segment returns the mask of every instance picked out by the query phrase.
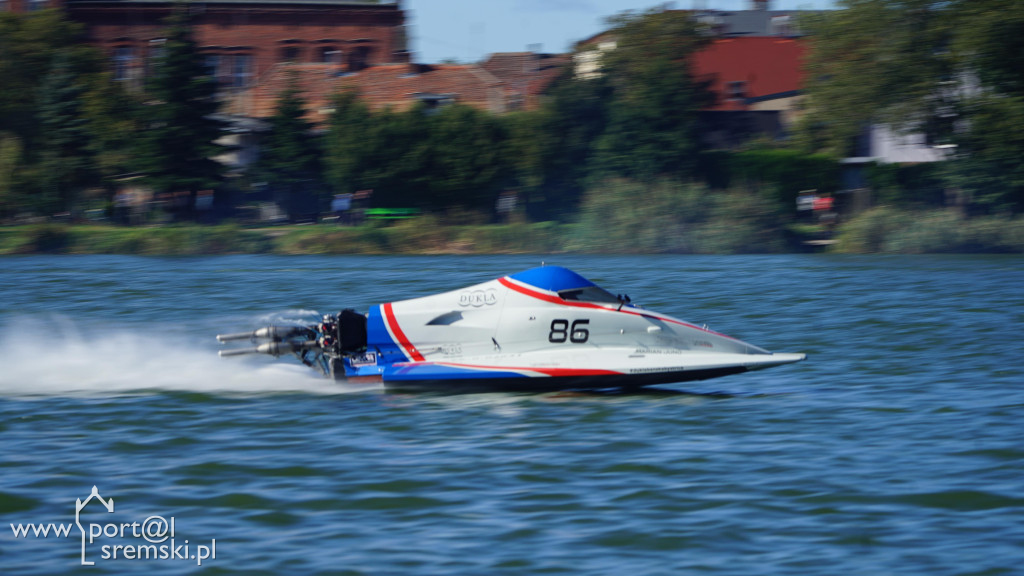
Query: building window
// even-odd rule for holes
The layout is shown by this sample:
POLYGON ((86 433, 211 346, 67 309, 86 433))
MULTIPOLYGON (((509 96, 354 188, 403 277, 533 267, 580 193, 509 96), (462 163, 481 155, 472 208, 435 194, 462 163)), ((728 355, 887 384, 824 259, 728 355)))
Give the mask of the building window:
POLYGON ((772 35, 785 36, 791 36, 795 35, 795 29, 794 24, 789 15, 784 15, 782 16, 773 16, 770 20, 770 32, 772 35))
POLYGON ((149 46, 147 66, 147 74, 151 76, 155 74, 157 67, 163 59, 165 52, 165 39, 157 39, 149 41, 149 46))
POLYGON ((293 63, 299 61, 300 57, 300 48, 296 46, 286 46, 281 49, 281 62, 293 63))
POLYGON ((727 97, 730 99, 742 99, 746 97, 746 82, 742 81, 733 81, 727 83, 727 97))
POLYGON ((217 54, 207 54, 204 58, 204 67, 208 75, 216 81, 220 81, 220 74, 221 56, 217 54))
POLYGON ((126 81, 131 79, 134 65, 135 55, 134 47, 126 46, 115 47, 114 56, 114 79, 118 81, 126 81))
POLYGON ((239 88, 243 88, 249 85, 251 74, 251 55, 243 54, 234 55, 232 69, 232 87, 239 88))
POLYGON ((439 108, 456 103, 456 95, 449 93, 445 94, 427 93, 415 93, 411 96, 418 100, 424 105, 425 111, 428 114, 436 113, 439 108))
POLYGON ((46 8, 47 0, 29 0, 28 5, 29 11, 37 11, 46 8))
POLYGON ((367 67, 370 59, 370 48, 361 45, 350 52, 348 58, 348 70, 351 72, 357 72, 367 67))
POLYGON ((343 55, 342 51, 333 46, 326 46, 319 49, 319 62, 327 64, 341 64, 343 55))

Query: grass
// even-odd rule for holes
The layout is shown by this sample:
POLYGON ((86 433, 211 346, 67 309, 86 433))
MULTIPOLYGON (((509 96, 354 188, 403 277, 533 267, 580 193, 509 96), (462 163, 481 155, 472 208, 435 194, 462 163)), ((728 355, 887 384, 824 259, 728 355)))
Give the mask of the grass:
MULTIPOLYGON (((0 254, 109 254, 176 255, 251 253, 298 254, 438 254, 595 253, 700 253, 717 254, 800 251, 800 241, 821 231, 817 227, 792 223, 785 225, 772 205, 736 192, 708 192, 664 184, 660 189, 636 188, 626 183, 612 184, 587 198, 579 224, 563 224, 554 222, 494 224, 447 225, 429 214, 392 225, 373 223, 351 228, 328 224, 246 228, 234 224, 149 227, 47 224, 0 227, 0 254)), ((879 207, 860 214, 839 226, 833 251, 851 253, 1024 253, 1024 218, 1004 216, 965 218, 958 212, 944 209, 908 210, 879 207)))
POLYGON ((950 209, 932 209, 910 210, 887 207, 877 207, 861 214, 840 226, 834 251, 848 253, 896 253, 911 254, 934 253, 1024 253, 1024 218, 1007 216, 985 216, 966 218, 959 211, 950 209))
POLYGON ((573 227, 550 222, 483 225, 443 226, 430 215, 390 225, 371 224, 355 227, 341 227, 334 225, 302 225, 265 228, 243 228, 236 225, 181 225, 161 227, 127 227, 92 225, 43 224, 0 227, 0 254, 109 254, 176 255, 251 253, 302 254, 391 254, 529 253, 565 251, 563 236, 573 227))

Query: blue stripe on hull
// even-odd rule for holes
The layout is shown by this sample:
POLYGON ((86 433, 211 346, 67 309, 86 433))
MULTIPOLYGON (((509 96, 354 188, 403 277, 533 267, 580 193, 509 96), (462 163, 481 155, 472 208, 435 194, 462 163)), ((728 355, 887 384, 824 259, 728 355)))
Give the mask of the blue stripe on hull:
POLYGON ((482 370, 432 364, 417 364, 401 366, 389 366, 384 373, 384 382, 391 381, 442 380, 487 379, 528 378, 524 375, 516 372, 482 370))
POLYGON ((367 316, 367 347, 369 351, 375 351, 379 354, 378 364, 388 365, 394 362, 403 362, 408 360, 404 352, 400 347, 391 337, 387 329, 380 304, 370 307, 367 316))

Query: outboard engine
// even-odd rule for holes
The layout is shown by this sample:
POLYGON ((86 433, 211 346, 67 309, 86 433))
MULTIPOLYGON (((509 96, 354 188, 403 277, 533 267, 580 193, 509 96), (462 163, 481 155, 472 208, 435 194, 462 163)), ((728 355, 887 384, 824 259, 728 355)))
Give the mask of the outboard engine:
POLYGON ((292 353, 305 365, 317 368, 324 375, 339 380, 345 379, 344 358, 365 353, 367 342, 366 317, 351 309, 345 309, 335 315, 325 314, 318 323, 305 326, 269 326, 249 332, 217 335, 218 342, 247 340, 255 346, 247 348, 220 350, 219 355, 223 357, 250 354, 268 354, 276 357, 292 353))

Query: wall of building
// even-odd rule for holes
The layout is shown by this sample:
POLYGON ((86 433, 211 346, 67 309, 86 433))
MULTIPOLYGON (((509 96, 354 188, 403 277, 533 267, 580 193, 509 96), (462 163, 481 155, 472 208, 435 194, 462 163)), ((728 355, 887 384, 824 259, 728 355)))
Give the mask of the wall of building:
MULTIPOLYGON (((208 58, 209 67, 225 88, 244 88, 254 84, 277 64, 283 62, 332 62, 343 72, 379 64, 407 60, 404 36, 404 14, 397 4, 306 4, 302 2, 254 2, 219 3, 213 2, 198 3, 190 7, 196 40, 208 58)), ((89 40, 105 51, 111 58, 116 78, 137 84, 146 74, 149 63, 160 54, 172 3, 124 2, 78 2, 67 0, 66 7, 69 18, 85 25, 89 40)))

